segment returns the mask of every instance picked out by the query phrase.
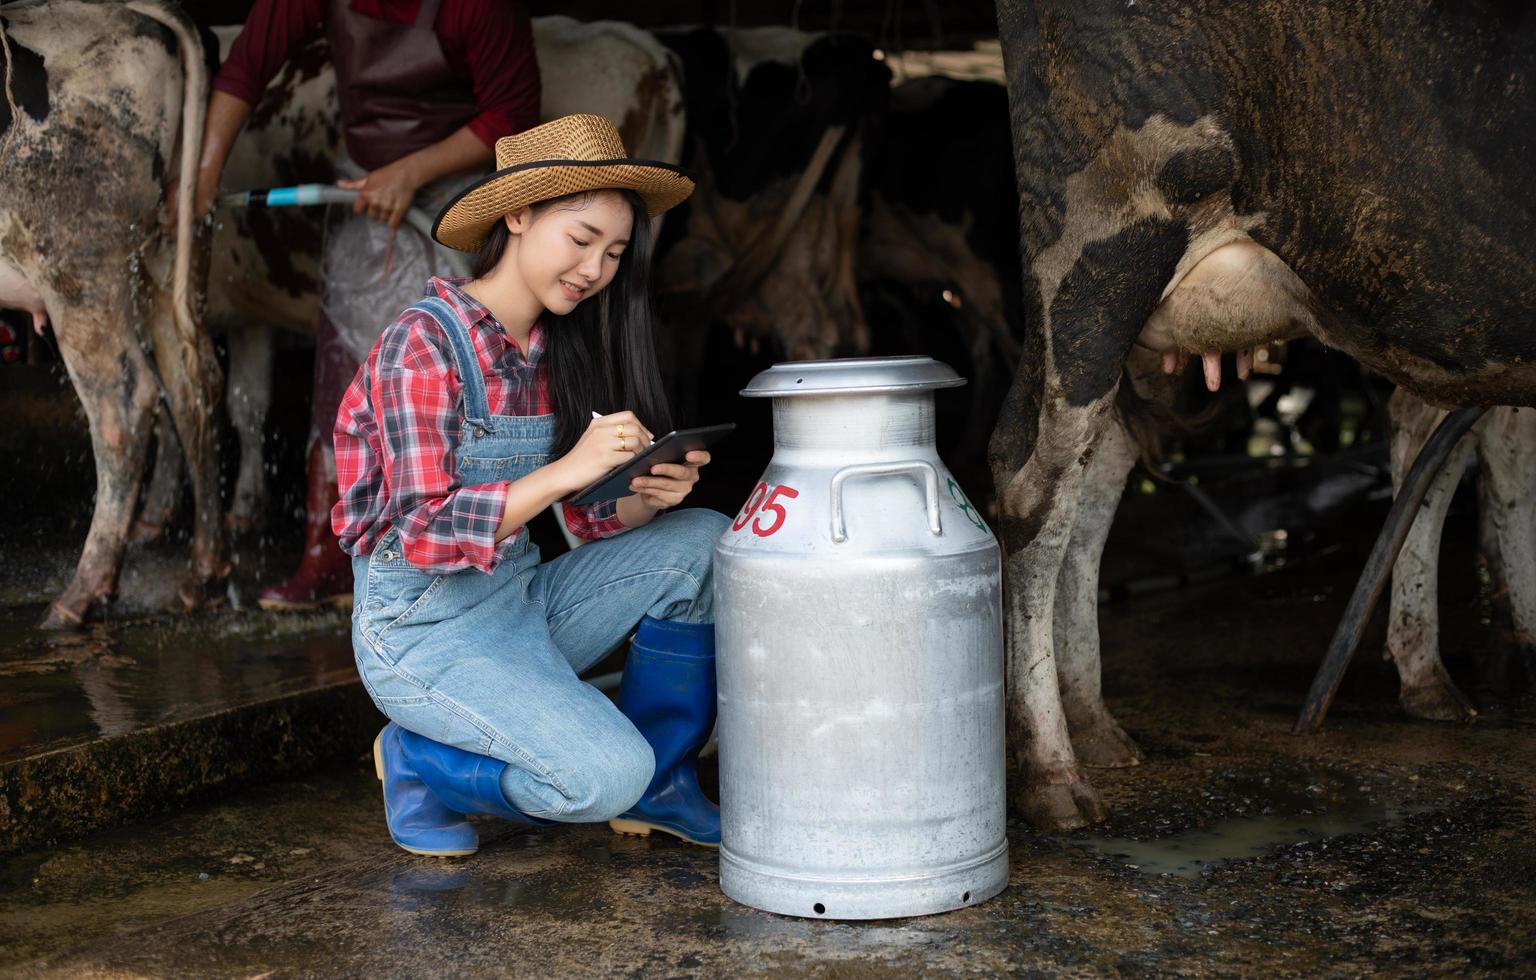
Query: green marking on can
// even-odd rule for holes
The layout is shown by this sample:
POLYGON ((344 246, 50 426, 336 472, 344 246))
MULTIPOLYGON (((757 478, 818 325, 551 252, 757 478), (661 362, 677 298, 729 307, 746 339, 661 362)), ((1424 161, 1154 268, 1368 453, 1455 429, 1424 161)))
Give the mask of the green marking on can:
POLYGON ((964 494, 953 479, 949 477, 947 481, 950 494, 955 503, 970 522, 979 529, 986 530, 986 526, 964 494))

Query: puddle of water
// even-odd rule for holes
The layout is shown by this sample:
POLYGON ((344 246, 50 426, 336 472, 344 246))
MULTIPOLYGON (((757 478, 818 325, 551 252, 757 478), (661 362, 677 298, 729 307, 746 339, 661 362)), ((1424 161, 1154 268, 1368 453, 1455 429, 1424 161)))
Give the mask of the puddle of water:
POLYGON ((544 876, 524 877, 482 873, 466 865, 447 864, 442 867, 410 867, 394 871, 389 878, 387 888, 390 908, 398 910, 420 910, 483 907, 564 908, 581 904, 583 897, 578 890, 544 876))
POLYGON ((101 737, 118 735, 286 693, 343 681, 355 676, 344 613, 288 616, 224 613, 185 618, 167 616, 89 623, 77 630, 52 632, 35 629, 43 607, 0 607, 0 676, 7 725, 0 734, 0 761, 101 737))
POLYGON ((1280 846, 1375 830, 1396 824, 1424 807, 1395 807, 1357 804, 1322 814, 1226 818, 1206 827, 1154 840, 1136 840, 1095 836, 1069 841, 1074 845, 1121 862, 1143 874, 1195 878, 1221 863, 1258 857, 1280 846))

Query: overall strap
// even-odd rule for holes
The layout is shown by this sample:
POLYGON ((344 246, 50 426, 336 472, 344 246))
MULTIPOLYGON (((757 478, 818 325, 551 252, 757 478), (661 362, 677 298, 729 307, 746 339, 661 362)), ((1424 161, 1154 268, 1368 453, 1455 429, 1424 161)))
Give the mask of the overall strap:
POLYGON ((467 328, 446 300, 434 296, 418 300, 412 308, 428 314, 440 325, 447 335, 452 345, 462 390, 463 412, 466 421, 483 431, 488 428, 489 406, 477 355, 467 328))

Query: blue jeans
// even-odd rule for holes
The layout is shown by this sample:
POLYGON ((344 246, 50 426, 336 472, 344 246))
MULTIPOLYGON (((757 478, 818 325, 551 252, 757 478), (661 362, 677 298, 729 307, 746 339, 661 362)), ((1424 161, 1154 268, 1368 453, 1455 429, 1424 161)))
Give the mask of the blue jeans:
POLYGON ((362 682, 383 713, 405 728, 432 739, 507 762, 511 767, 501 780, 510 802, 529 816, 568 822, 605 821, 636 804, 651 780, 655 763, 649 745, 609 699, 577 676, 624 640, 643 616, 689 623, 712 623, 714 545, 730 520, 717 512, 695 509, 663 514, 644 527, 591 543, 544 564, 524 533, 523 548, 487 575, 472 569, 442 576, 420 571, 404 560, 395 531, 384 534, 369 558, 355 558, 354 650, 362 682))

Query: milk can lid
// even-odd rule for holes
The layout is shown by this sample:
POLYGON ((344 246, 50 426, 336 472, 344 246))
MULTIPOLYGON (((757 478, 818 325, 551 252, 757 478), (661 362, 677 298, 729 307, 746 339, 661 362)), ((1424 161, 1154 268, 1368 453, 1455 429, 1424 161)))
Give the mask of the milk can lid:
POLYGON ((922 390, 962 386, 967 382, 946 364, 924 355, 904 356, 791 361, 778 363, 757 375, 740 393, 743 397, 777 397, 922 390))

